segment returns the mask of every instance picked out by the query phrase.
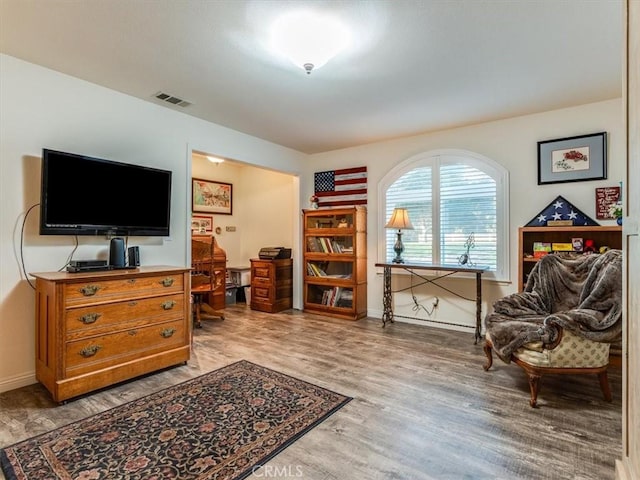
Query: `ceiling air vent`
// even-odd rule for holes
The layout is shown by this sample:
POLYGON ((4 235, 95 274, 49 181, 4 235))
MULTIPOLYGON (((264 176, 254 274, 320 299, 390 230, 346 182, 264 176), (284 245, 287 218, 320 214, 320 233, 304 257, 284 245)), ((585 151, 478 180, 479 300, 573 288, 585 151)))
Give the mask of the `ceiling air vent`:
POLYGON ((163 92, 159 92, 154 95, 154 97, 164 102, 168 103, 182 107, 186 107, 191 105, 192 103, 182 99, 163 92))

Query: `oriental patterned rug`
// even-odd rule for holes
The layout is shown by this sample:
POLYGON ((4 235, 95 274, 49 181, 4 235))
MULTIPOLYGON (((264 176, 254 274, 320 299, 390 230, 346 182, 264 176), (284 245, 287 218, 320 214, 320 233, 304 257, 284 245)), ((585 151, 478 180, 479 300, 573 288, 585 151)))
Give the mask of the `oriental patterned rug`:
POLYGON ((228 366, 142 398, 0 450, 0 464, 8 480, 65 479, 119 479, 142 480, 171 478, 183 480, 194 479, 244 479, 267 461, 346 404, 351 398, 246 361, 240 361, 228 366))

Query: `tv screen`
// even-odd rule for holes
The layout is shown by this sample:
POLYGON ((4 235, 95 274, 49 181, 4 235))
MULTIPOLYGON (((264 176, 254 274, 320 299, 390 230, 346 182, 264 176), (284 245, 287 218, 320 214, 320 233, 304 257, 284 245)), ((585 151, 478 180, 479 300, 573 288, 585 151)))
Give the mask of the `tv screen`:
POLYGON ((168 236, 170 223, 171 184, 172 172, 163 170, 46 149, 43 149, 42 164, 40 218, 40 235, 51 235, 168 236))

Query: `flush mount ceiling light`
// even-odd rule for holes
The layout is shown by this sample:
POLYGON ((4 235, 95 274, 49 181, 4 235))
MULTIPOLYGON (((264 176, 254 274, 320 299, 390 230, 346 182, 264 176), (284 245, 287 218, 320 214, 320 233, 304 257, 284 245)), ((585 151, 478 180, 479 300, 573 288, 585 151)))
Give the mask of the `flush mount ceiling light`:
POLYGON ((211 162, 217 164, 223 163, 225 161, 223 158, 211 156, 210 157, 209 155, 205 157, 211 162))
POLYGON ((304 69, 309 75, 313 69, 319 69, 349 45, 350 41, 350 34, 346 27, 338 20, 330 16, 309 11, 294 11, 279 17, 272 26, 271 35, 273 47, 287 57, 297 66, 304 69))

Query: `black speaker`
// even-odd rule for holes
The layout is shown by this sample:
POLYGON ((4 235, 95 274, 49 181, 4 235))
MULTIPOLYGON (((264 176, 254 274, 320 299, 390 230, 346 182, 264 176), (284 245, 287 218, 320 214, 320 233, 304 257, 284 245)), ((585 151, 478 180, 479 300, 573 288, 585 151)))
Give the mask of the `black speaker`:
POLYGON ((125 267, 125 243, 123 238, 117 238, 112 238, 110 242, 109 261, 109 265, 118 268, 125 267))
POLYGON ((131 267, 136 267, 140 266, 140 260, 139 247, 137 246, 133 246, 128 248, 128 266, 131 267))

